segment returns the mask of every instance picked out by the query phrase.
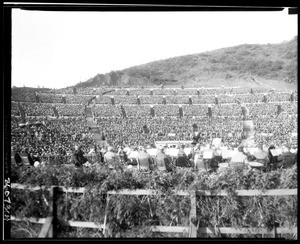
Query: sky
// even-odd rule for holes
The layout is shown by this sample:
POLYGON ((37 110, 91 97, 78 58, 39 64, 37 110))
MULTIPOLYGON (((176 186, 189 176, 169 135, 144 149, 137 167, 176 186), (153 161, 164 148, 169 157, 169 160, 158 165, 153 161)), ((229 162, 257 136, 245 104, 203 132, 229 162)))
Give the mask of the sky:
POLYGON ((242 44, 257 44, 278 43, 289 40, 298 35, 298 26, 297 15, 289 15, 287 10, 272 12, 140 12, 68 12, 32 11, 12 9, 12 77, 11 86, 43 87, 48 88, 61 88, 74 85, 87 80, 98 74, 103 74, 158 60, 179 56, 199 53, 242 44))

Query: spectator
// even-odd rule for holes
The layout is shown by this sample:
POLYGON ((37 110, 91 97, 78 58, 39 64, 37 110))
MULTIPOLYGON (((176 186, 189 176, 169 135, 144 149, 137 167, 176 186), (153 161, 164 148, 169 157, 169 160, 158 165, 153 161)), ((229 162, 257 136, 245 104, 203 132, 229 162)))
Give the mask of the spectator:
POLYGON ((291 145, 288 145, 284 147, 284 151, 283 151, 282 155, 278 156, 278 167, 287 168, 292 167, 293 164, 294 166, 295 160, 295 154, 290 152, 291 147, 289 146, 291 145))
POLYGON ((76 168, 77 167, 82 167, 82 165, 88 161, 86 157, 84 157, 84 153, 82 149, 82 145, 78 146, 75 146, 74 159, 76 168))
POLYGON ((184 150, 185 146, 186 145, 182 144, 179 149, 178 154, 176 161, 176 166, 179 167, 191 167, 190 161, 189 160, 184 150))
POLYGON ((207 171, 208 169, 208 160, 203 159, 203 150, 201 150, 200 145, 201 144, 198 144, 197 153, 195 155, 195 160, 194 158, 195 165, 195 169, 199 171, 207 171))
POLYGON ((26 148, 25 151, 24 150, 26 156, 27 156, 30 166, 34 166, 34 161, 32 157, 32 154, 30 153, 30 149, 26 148))
POLYGON ((234 167, 239 166, 245 167, 246 166, 248 162, 247 161, 247 157, 243 152, 243 147, 238 147, 238 151, 233 155, 230 161, 230 167, 234 167))
POLYGON ((11 149, 11 154, 15 161, 17 165, 20 165, 18 166, 22 165, 22 159, 19 153, 19 151, 16 146, 12 146, 11 149))
POLYGON ((139 152, 137 156, 138 169, 141 170, 148 170, 150 169, 150 165, 152 165, 152 159, 150 155, 146 150, 146 149, 140 146, 139 148, 139 152))
POLYGON ((155 159, 156 168, 160 171, 167 171, 167 165, 170 165, 171 163, 170 158, 166 155, 164 151, 164 147, 162 146, 161 145, 158 149, 158 153, 156 154, 155 159))
POLYGON ((109 169, 114 170, 112 169, 117 169, 118 163, 120 163, 120 159, 117 154, 113 151, 113 147, 109 146, 106 153, 104 155, 104 161, 106 165, 107 165, 109 169))
POLYGON ((268 149, 268 158, 269 164, 266 166, 267 170, 271 169, 275 169, 277 164, 278 164, 277 156, 273 156, 271 150, 275 149, 275 145, 270 145, 268 149))

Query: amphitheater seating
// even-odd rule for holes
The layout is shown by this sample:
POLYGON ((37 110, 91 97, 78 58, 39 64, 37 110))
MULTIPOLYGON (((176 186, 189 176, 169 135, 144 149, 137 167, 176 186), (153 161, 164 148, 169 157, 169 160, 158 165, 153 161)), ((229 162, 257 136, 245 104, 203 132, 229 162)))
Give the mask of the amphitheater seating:
POLYGON ((228 143, 234 145, 240 140, 242 132, 242 117, 241 102, 249 109, 249 119, 253 119, 257 132, 256 139, 263 144, 268 141, 279 144, 286 143, 297 145, 297 138, 290 135, 297 132, 297 111, 298 105, 296 92, 294 102, 290 101, 291 94, 283 91, 272 91, 265 89, 253 88, 253 95, 248 88, 215 88, 209 89, 197 88, 193 89, 187 88, 124 88, 100 87, 96 88, 83 88, 77 89, 77 94, 70 88, 54 90, 41 90, 38 94, 41 101, 37 103, 35 98, 36 94, 31 90, 19 88, 13 88, 11 105, 12 123, 12 140, 14 144, 21 140, 27 145, 40 143, 42 145, 33 147, 40 148, 50 141, 56 150, 67 142, 66 151, 72 152, 72 145, 84 140, 88 143, 93 143, 92 135, 88 133, 88 127, 85 123, 85 106, 90 106, 93 118, 95 118, 100 132, 106 137, 108 142, 116 146, 127 143, 131 144, 140 143, 151 146, 156 140, 189 140, 192 124, 197 124, 206 141, 216 136, 220 136, 228 143), (28 116, 41 116, 45 118, 54 116, 54 106, 58 114, 58 118, 54 118, 47 121, 48 130, 41 129, 33 138, 26 132, 27 128, 19 128, 19 124, 24 122, 20 116, 20 109, 18 101, 25 112, 26 120, 35 121, 34 117, 29 118, 28 116), (40 134, 50 133, 45 140, 40 138, 40 134), (145 124, 151 133, 145 133, 142 129, 145 124), (262 102, 266 92, 267 94, 268 102, 262 102), (282 110, 278 115, 278 105, 280 105, 282 110), (66 105, 62 101, 62 97, 66 97, 66 105), (138 95, 142 104, 137 104, 138 95), (208 112, 211 107, 211 118, 208 112), (65 117, 75 117, 69 120, 65 117), (188 103, 191 97, 192 104, 188 103), (111 104, 113 98, 115 105, 111 104), (217 98, 219 103, 215 104, 217 98), (182 108, 183 113, 179 114, 182 108), (154 118, 151 110, 154 111, 154 118))

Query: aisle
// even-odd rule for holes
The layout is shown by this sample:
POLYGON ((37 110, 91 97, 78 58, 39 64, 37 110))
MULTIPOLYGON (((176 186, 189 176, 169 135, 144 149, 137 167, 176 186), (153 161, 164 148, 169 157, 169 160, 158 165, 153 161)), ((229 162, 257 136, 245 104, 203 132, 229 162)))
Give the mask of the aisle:
POLYGON ((102 136, 95 120, 94 119, 93 113, 92 111, 92 107, 88 106, 85 109, 86 120, 87 124, 90 129, 89 130, 92 134, 93 132, 93 137, 92 137, 96 142, 99 146, 108 146, 107 142, 102 140, 102 136))

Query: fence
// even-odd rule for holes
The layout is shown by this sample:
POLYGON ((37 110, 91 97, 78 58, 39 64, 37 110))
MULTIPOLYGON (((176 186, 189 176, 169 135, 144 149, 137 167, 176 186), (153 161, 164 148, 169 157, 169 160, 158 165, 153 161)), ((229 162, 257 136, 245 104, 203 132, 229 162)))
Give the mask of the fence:
MULTIPOLYGON (((199 227, 195 225, 192 220, 196 218, 196 196, 228 196, 227 192, 223 190, 216 192, 205 190, 197 190, 189 192, 181 191, 174 192, 174 195, 189 196, 191 203, 189 218, 190 226, 152 226, 150 227, 153 232, 178 233, 187 232, 190 238, 197 238, 197 234, 213 234, 217 233, 224 234, 271 234, 276 238, 278 234, 295 234, 297 237, 297 226, 292 228, 282 228, 284 227, 277 228, 275 224, 273 230, 269 230, 266 228, 246 228, 224 227, 199 227)), ((27 187, 27 186, 14 183, 10 188, 17 189, 26 189, 32 191, 46 189, 50 191, 50 195, 52 199, 50 210, 50 216, 38 220, 31 218, 27 218, 19 219, 12 216, 10 220, 17 221, 27 221, 35 223, 44 224, 39 234, 39 238, 44 238, 48 237, 52 238, 56 238, 56 229, 58 221, 57 216, 57 212, 56 197, 59 192, 76 193, 84 193, 85 188, 68 188, 57 186, 52 186, 51 188, 39 187, 27 187)), ((276 189, 263 191, 259 190, 237 190, 235 191, 238 196, 286 196, 297 195, 297 188, 295 189, 276 189)), ((106 192, 107 198, 106 204, 108 205, 110 195, 156 195, 160 193, 156 190, 149 190, 145 189, 135 190, 129 190, 126 189, 118 191, 110 191, 106 192)), ((95 228, 103 230, 103 236, 106 237, 107 223, 106 219, 107 219, 106 212, 104 219, 104 223, 99 225, 92 222, 70 221, 62 224, 74 227, 95 228)))

